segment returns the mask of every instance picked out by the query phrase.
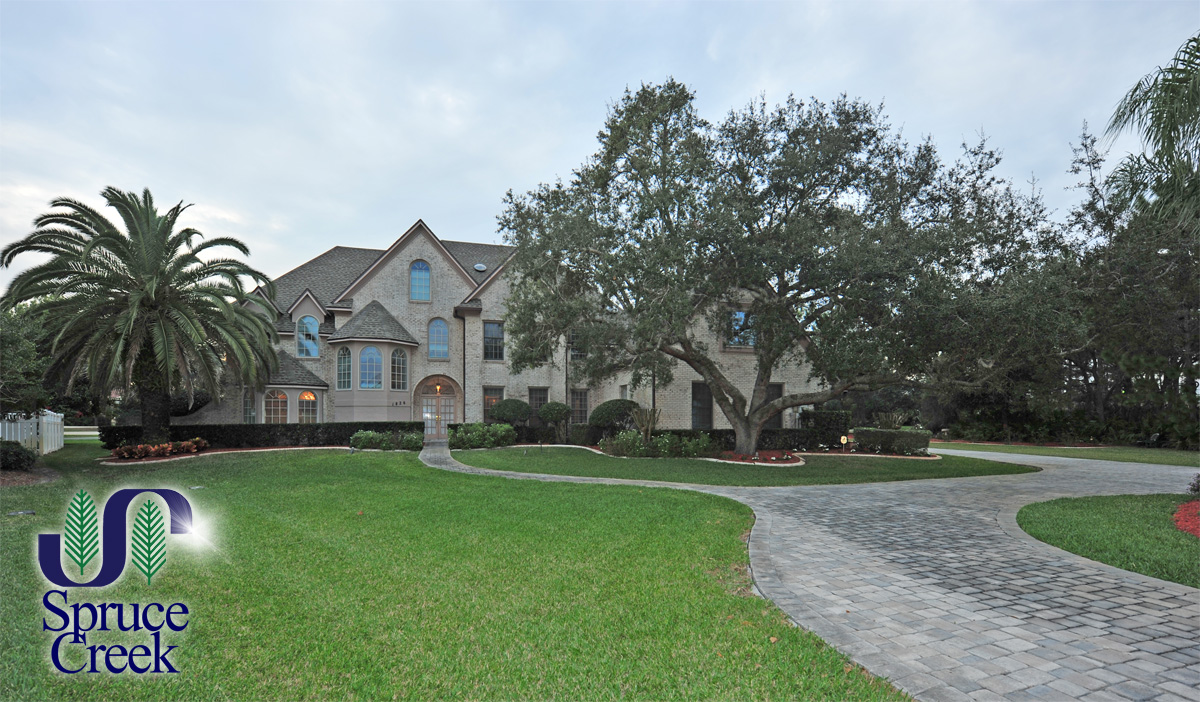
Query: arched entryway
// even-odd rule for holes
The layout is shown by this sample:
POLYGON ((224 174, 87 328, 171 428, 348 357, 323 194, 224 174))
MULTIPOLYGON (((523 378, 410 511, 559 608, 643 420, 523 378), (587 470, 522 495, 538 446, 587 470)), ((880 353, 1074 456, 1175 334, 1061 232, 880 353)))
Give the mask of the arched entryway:
POLYGON ((426 441, 435 440, 445 440, 448 434, 447 425, 462 422, 459 410, 462 396, 461 387, 449 377, 441 375, 435 375, 422 380, 414 389, 414 399, 425 425, 424 433, 426 441))

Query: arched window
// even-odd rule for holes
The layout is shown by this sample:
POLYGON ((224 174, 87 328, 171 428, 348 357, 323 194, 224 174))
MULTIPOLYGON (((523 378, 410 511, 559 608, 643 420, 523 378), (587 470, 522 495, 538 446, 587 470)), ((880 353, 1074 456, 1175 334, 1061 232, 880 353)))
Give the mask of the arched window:
POLYGON ((280 424, 287 423, 288 408, 287 410, 288 397, 286 393, 280 390, 268 390, 265 395, 264 406, 264 423, 269 424, 280 424))
POLYGON ((407 355, 405 351, 401 349, 395 349, 391 355, 391 389, 403 391, 407 389, 407 355))
POLYGON ((342 347, 337 354, 337 382, 336 386, 338 390, 347 390, 351 389, 352 374, 351 365, 351 353, 348 347, 342 347))
POLYGON ((360 353, 360 389, 382 389, 382 354, 375 346, 363 347, 360 353))
POLYGON ((449 355, 448 352, 448 343, 449 335, 447 323, 441 319, 434 319, 429 323, 428 334, 428 356, 432 359, 447 359, 449 355))
POLYGON ((318 419, 318 409, 316 395, 311 391, 300 392, 298 404, 298 422, 302 424, 317 423, 318 419))
POLYGON ((430 301, 431 297, 430 293, 431 271, 429 264, 419 260, 412 263, 410 269, 410 299, 417 301, 430 301))
POLYGON ((318 322, 313 316, 304 316, 296 324, 297 357, 304 358, 318 358, 318 322))

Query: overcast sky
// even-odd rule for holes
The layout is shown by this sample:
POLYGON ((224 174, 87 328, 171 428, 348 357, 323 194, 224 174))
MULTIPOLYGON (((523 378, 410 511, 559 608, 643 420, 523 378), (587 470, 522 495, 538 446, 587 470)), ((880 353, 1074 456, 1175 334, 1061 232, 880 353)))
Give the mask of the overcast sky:
MULTIPOLYGON (((772 104, 792 94, 830 99, 842 92, 878 103, 912 141, 931 134, 945 158, 956 158, 961 143, 984 131, 1005 154, 1003 174, 1023 184, 1036 176, 1047 202, 1061 215, 1074 201, 1066 168, 1084 120, 1101 132, 1116 102, 1137 79, 1167 61, 1200 24, 1197 0, 1124 2, 465 3, 23 2, 0 0, 0 246, 24 236, 52 197, 69 196, 99 205, 101 188, 150 189, 164 206, 182 200, 195 204, 183 221, 209 235, 234 235, 250 244, 252 265, 276 276, 335 245, 385 248, 420 217, 442 238, 497 243, 496 220, 505 190, 523 191, 569 173, 592 152, 607 109, 625 88, 674 76, 695 90, 700 113, 714 121, 763 93, 772 104)), ((1114 153, 1139 148, 1135 140, 1117 140, 1114 153)), ((0 286, 6 286, 15 270, 0 270, 0 286)), ((23 256, 15 271, 36 262, 23 256)))

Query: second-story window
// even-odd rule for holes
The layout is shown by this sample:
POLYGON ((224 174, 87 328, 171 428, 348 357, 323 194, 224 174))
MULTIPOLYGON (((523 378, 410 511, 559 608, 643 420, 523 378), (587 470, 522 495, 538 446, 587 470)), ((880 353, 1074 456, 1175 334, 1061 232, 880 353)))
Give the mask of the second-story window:
POLYGON ((416 301, 431 301, 431 270, 429 264, 424 261, 417 260, 412 263, 410 269, 410 299, 416 301))
POLYGON ((434 319, 429 323, 428 334, 429 339, 428 348, 428 354, 430 359, 448 359, 449 355, 448 350, 449 333, 447 323, 441 319, 434 319))
POLYGON ((302 316, 296 325, 297 358, 318 358, 318 322, 313 316, 302 316))
POLYGON ((740 310, 732 312, 732 334, 727 343, 728 346, 735 347, 752 347, 755 345, 753 329, 749 328, 752 321, 745 312, 740 310))
POLYGON ((503 324, 498 322, 485 322, 483 326, 483 356, 484 360, 493 360, 500 361, 504 360, 504 345, 503 324))
POLYGON ((583 360, 587 358, 587 351, 580 342, 576 333, 573 331, 568 334, 567 344, 569 348, 569 356, 570 360, 575 361, 583 360))
POLYGON ((360 351, 360 389, 382 389, 382 355, 376 346, 367 346, 360 351))

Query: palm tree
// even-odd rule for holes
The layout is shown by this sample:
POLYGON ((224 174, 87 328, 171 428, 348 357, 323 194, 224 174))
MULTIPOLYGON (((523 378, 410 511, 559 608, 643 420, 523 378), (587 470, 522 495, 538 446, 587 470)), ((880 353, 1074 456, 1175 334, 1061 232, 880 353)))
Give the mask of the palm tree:
POLYGON ((1108 126, 1110 137, 1126 130, 1135 130, 1140 134, 1148 154, 1127 157, 1114 173, 1111 182, 1114 187, 1134 197, 1143 208, 1161 213, 1169 210, 1193 220, 1200 202, 1200 181, 1196 178, 1200 163, 1200 33, 1187 39, 1167 65, 1143 77, 1119 102, 1108 126))
POLYGON ((244 279, 264 287, 271 297, 271 280, 236 257, 200 257, 211 250, 226 246, 248 256, 247 245, 228 236, 201 241, 204 235, 192 228, 174 229, 186 207, 182 202, 160 215, 148 189, 140 195, 108 187, 101 193, 107 205, 117 210, 125 226, 124 233, 93 207, 69 198, 51 200, 52 211, 34 219, 35 231, 0 251, 0 266, 9 267, 17 256, 28 251, 49 254, 52 258, 15 276, 0 303, 6 309, 27 301, 42 314, 53 341, 48 374, 66 380, 68 388, 85 375, 97 392, 133 388, 142 404, 143 439, 160 442, 168 437, 171 393, 203 390, 217 396, 223 379, 259 385, 277 362, 272 347, 278 338, 272 323, 247 303, 253 286, 242 283, 244 279))

